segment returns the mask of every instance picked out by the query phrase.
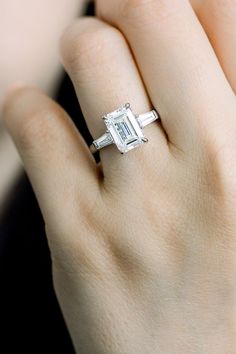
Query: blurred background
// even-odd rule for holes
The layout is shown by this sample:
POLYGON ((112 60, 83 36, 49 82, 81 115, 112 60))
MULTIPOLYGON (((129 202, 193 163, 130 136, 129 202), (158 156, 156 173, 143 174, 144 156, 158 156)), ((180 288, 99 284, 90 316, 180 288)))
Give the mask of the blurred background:
POLYGON ((64 30, 74 19, 83 14, 93 15, 94 11, 93 3, 83 0, 0 0, 0 174, 0 354, 8 354, 21 352, 25 354, 46 353, 63 353, 68 354, 75 353, 54 292, 52 282, 50 255, 46 238, 42 216, 27 177, 24 173, 20 159, 12 142, 1 122, 2 114, 2 105, 6 91, 14 85, 21 84, 38 86, 54 98, 66 109, 89 144, 91 139, 82 116, 78 102, 71 83, 62 68, 59 52, 59 40, 64 30))

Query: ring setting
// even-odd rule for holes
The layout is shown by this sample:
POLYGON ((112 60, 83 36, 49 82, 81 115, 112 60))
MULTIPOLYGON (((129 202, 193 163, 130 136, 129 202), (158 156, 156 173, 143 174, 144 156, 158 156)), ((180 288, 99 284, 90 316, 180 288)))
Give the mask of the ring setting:
POLYGON ((93 153, 103 148, 112 144, 115 144, 120 152, 123 154, 143 144, 148 142, 148 139, 144 136, 143 131, 144 127, 158 119, 159 117, 158 113, 154 110, 138 116, 134 114, 129 103, 126 103, 125 105, 118 109, 114 111, 103 116, 103 120, 107 129, 105 134, 104 134, 98 139, 94 140, 90 148, 93 153))

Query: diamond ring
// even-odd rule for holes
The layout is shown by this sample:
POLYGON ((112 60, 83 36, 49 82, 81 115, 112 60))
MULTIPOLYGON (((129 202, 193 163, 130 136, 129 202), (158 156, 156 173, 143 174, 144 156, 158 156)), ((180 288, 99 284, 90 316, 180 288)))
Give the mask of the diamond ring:
POLYGON ((159 119, 159 115, 155 110, 142 114, 138 116, 133 113, 129 103, 128 103, 123 106, 115 111, 105 115, 103 119, 107 129, 105 133, 100 137, 98 139, 94 140, 90 148, 91 152, 94 153, 99 150, 103 148, 112 144, 115 144, 120 152, 123 154, 149 141, 144 135, 142 129, 156 120, 159 119))

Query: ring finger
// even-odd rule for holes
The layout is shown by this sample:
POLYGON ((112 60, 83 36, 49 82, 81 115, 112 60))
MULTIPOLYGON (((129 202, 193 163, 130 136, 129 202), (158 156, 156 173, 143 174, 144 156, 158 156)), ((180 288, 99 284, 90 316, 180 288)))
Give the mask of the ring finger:
MULTIPOLYGON (((62 53, 64 64, 73 82, 81 107, 89 128, 94 138, 97 138, 105 132, 105 126, 101 118, 106 113, 113 111, 127 102, 129 102, 136 113, 140 114, 152 109, 150 102, 129 48, 122 34, 117 30, 101 21, 94 18, 88 18, 78 21, 67 30, 62 39, 62 53)), ((144 153, 144 162, 148 156, 152 156, 152 164, 161 160, 168 150, 165 135, 160 125, 155 123, 146 129, 146 134, 150 139, 150 143, 143 148, 128 154, 125 158, 121 155, 117 153, 116 148, 111 147, 101 150, 101 157, 105 177, 111 176, 120 178, 123 167, 125 167, 127 175, 129 169, 137 168, 144 153), (149 151, 155 149, 154 154, 149 151)))

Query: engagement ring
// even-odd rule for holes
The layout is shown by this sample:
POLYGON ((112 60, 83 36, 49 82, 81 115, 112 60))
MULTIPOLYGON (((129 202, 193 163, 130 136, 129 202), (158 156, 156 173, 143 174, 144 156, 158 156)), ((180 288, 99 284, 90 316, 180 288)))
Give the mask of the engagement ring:
POLYGON ((138 116, 133 113, 129 103, 127 103, 122 107, 113 112, 106 114, 103 118, 105 124, 107 129, 105 133, 98 139, 94 140, 90 148, 91 152, 94 153, 99 150, 103 148, 112 144, 115 144, 120 152, 123 154, 149 141, 144 135, 142 129, 156 120, 159 119, 159 115, 155 110, 142 114, 138 116))

